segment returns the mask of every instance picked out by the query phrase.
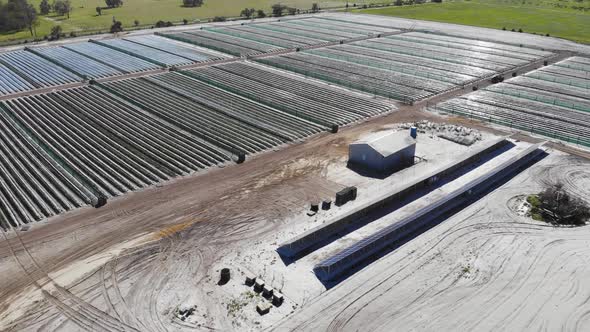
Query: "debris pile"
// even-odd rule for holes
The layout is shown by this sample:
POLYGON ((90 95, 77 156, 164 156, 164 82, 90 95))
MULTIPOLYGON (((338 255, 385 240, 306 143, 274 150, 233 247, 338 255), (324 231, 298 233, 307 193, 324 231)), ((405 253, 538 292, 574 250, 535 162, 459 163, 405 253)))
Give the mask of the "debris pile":
POLYGON ((428 134, 452 141, 461 145, 470 146, 478 141, 482 140, 482 135, 478 130, 461 126, 450 124, 440 123, 436 123, 424 120, 413 123, 402 123, 397 126, 399 130, 408 130, 414 126, 417 128, 419 133, 428 134))

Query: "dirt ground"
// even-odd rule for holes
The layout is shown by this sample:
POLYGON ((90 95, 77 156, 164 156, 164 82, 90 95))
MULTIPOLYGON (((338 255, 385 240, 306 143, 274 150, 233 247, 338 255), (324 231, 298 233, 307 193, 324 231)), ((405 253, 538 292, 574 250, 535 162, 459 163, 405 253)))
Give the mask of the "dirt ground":
MULTIPOLYGON (((27 232, 3 233, 0 243, 0 331, 116 331, 257 330, 278 324, 277 330, 317 330, 466 329, 554 329, 564 324, 566 330, 581 330, 588 325, 588 289, 580 275, 587 275, 588 232, 573 233, 513 218, 504 203, 524 190, 537 190, 543 178, 561 178, 580 196, 588 195, 588 164, 561 154, 515 179, 498 193, 496 200, 483 200, 425 235, 422 240, 408 245, 317 298, 301 289, 302 296, 262 317, 239 309, 261 300, 240 283, 244 275, 261 274, 277 288, 296 277, 249 270, 244 262, 266 259, 254 251, 264 240, 270 246, 276 245, 275 237, 293 224, 313 200, 332 196, 344 185, 330 176, 330 169, 346 158, 348 144, 366 133, 383 129, 397 123, 425 120, 458 124, 497 135, 514 134, 513 138, 534 143, 540 139, 460 118, 444 117, 423 110, 428 102, 413 106, 399 105, 399 111, 340 129, 338 134, 320 134, 305 141, 254 156, 242 164, 208 170, 114 199, 101 209, 83 208, 34 225, 27 232), (232 262, 232 281, 224 287, 217 286, 219 270, 232 262), (184 321, 175 315, 180 305, 194 307, 194 314, 184 321), (538 318, 552 310, 572 323, 538 318), (477 307, 502 307, 506 308, 483 317, 477 307), (539 277, 560 270, 566 271, 549 278, 539 277), (453 313, 465 314, 464 324, 453 313), (533 302, 543 303, 542 307, 533 307, 533 302), (529 303, 517 298, 531 298, 529 303), (450 267, 441 273, 440 266, 450 267), (461 245, 451 249, 458 240, 461 245)), ((550 148, 590 159, 589 151, 550 142, 550 148)), ((438 101, 469 90, 438 97, 438 101)))
MULTIPOLYGON (((33 225, 30 231, 10 234, 0 244, 0 271, 4 277, 0 287, 0 329, 10 331, 31 330, 84 330, 83 326, 106 331, 131 330, 148 331, 181 330, 200 326, 224 330, 241 329, 226 318, 228 303, 219 302, 220 298, 232 298, 215 285, 224 249, 243 248, 275 233, 295 214, 301 214, 311 201, 334 195, 343 186, 326 176, 330 165, 345 159, 348 144, 367 132, 380 130, 393 124, 427 119, 433 122, 448 122, 480 128, 494 134, 507 134, 462 119, 446 118, 408 106, 401 106, 399 111, 342 129, 336 134, 321 134, 304 142, 253 157, 245 163, 207 171, 115 199, 101 209, 85 208, 52 219, 45 223, 33 225), (171 318, 176 307, 185 302, 198 304, 195 324, 171 318), (209 299, 204 307, 203 298, 209 299)), ((283 307, 273 320, 278 320, 297 308, 283 307)), ((242 276, 250 271, 236 271, 242 276)))
POLYGON ((274 331, 386 331, 399 330, 444 331, 472 330, 483 331, 537 331, 541 330, 586 331, 590 325, 588 317, 590 289, 584 280, 588 272, 588 249, 590 245, 590 230, 589 226, 575 227, 554 227, 518 214, 512 202, 523 195, 539 192, 547 182, 563 182, 568 191, 585 199, 590 197, 590 161, 551 150, 548 156, 485 197, 354 275, 274 327, 274 331))

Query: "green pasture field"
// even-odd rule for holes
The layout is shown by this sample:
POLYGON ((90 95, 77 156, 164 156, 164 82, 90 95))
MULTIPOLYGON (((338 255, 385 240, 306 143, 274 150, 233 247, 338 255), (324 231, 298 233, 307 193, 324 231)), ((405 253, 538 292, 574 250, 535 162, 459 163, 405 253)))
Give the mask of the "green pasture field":
POLYGON ((460 24, 498 29, 517 30, 521 29, 525 32, 550 35, 584 43, 590 43, 590 0, 489 0, 453 1, 444 0, 443 3, 429 3, 425 4, 358 10, 363 13, 460 24))
MULTIPOLYGON (((64 32, 103 31, 108 31, 114 19, 122 22, 124 27, 134 27, 134 21, 138 20, 141 26, 151 25, 160 20, 166 21, 181 22, 184 18, 191 22, 216 16, 237 17, 244 8, 263 9, 268 15, 273 4, 278 3, 304 10, 311 9, 313 3, 318 3, 321 8, 343 6, 347 0, 332 0, 328 1, 312 0, 205 0, 203 7, 187 8, 182 6, 182 0, 124 0, 124 5, 119 8, 107 9, 104 0, 71 0, 73 9, 69 19, 51 13, 47 16, 39 16, 39 25, 36 30, 39 38, 49 34, 52 26, 61 25, 64 32), (98 16, 96 10, 97 6, 104 7, 102 15, 98 16)), ((4 41, 24 39, 32 39, 31 35, 27 30, 14 33, 0 34, 0 42, 4 41)), ((359 5, 380 2, 379 0, 362 0, 355 2, 359 5)), ((38 10, 41 0, 29 0, 38 10)))

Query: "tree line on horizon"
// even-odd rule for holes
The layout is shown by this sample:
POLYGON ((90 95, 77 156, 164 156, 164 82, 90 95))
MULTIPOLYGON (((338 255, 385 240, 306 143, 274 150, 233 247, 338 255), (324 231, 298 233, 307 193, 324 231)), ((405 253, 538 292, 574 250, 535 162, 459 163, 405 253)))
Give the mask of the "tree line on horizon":
MULTIPOLYGON (((36 36, 36 27, 39 26, 39 15, 48 15, 53 12, 58 16, 65 16, 69 19, 73 8, 71 0, 55 0, 51 3, 47 0, 41 0, 38 10, 30 3, 26 0, 0 0, 0 33, 8 33, 26 30, 30 31, 31 36, 36 36)), ((298 14, 301 10, 278 3, 271 6, 271 11, 270 15, 274 17, 280 17, 286 14, 291 15, 298 14)), ((241 11, 240 16, 247 19, 267 17, 267 13, 262 9, 246 8, 241 11)), ((123 6, 123 0, 105 0, 106 7, 96 7, 97 16, 103 15, 103 9, 115 8, 123 6)), ((54 40, 64 36, 61 26, 57 25, 52 27, 51 32, 45 39, 54 40)), ((187 7, 200 7, 204 4, 204 0, 182 0, 182 6, 187 7)), ((113 33, 123 31, 122 22, 114 20, 110 30, 113 33)), ((170 22, 166 22, 159 20, 154 27, 161 27, 174 25, 170 22)), ((311 12, 317 12, 321 9, 318 4, 314 3, 311 8, 311 12)), ((225 21, 226 17, 214 17, 213 22, 225 21)), ((139 21, 135 19, 134 25, 139 27, 139 21)), ((188 20, 184 19, 183 23, 188 25, 188 20)), ((73 32, 70 35, 75 36, 73 32)))

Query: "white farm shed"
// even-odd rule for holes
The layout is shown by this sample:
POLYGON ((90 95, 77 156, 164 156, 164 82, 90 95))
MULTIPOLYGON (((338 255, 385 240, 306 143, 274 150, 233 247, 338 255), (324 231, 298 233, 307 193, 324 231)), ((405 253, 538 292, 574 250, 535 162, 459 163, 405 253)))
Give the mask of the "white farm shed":
POLYGON ((416 140, 410 136, 410 133, 405 131, 401 132, 395 132, 390 131, 386 132, 380 132, 371 134, 349 145, 349 164, 362 167, 368 170, 383 173, 393 172, 408 167, 414 163, 416 140))

